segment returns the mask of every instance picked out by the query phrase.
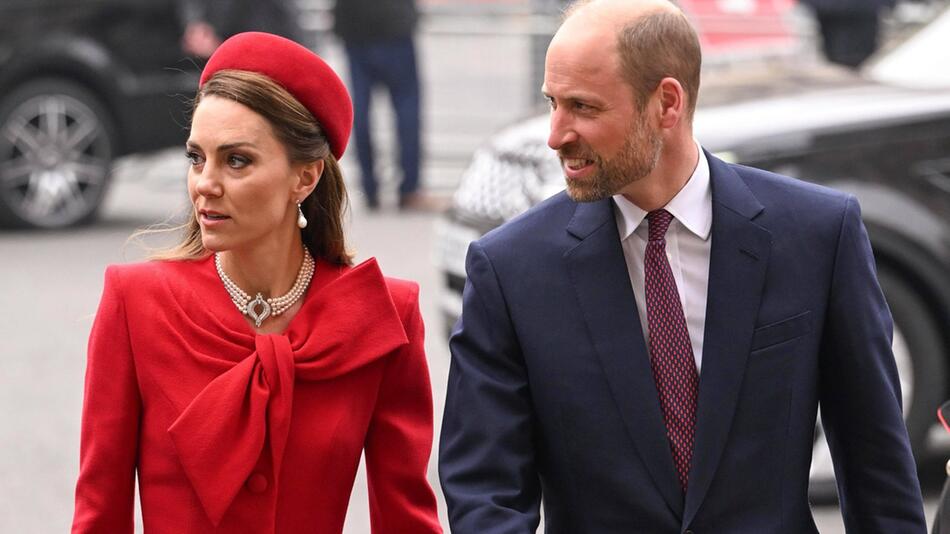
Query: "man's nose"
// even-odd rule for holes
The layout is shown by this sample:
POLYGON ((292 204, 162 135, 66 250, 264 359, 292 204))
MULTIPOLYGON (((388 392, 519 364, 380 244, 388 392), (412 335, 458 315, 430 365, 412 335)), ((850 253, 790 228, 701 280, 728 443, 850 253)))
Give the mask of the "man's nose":
POLYGON ((558 150, 562 147, 577 140, 578 137, 572 126, 571 120, 567 113, 563 112, 559 109, 551 110, 550 125, 550 131, 547 144, 551 149, 558 150))

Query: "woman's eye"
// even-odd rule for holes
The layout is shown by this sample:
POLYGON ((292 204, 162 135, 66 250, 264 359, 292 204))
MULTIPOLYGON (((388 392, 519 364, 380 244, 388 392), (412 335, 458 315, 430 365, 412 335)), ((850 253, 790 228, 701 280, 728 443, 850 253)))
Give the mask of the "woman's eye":
POLYGON ((242 168, 246 166, 250 163, 249 159, 243 156, 237 155, 229 155, 228 158, 228 165, 233 168, 238 169, 242 168))
POLYGON ((200 164, 204 161, 199 154, 193 151, 187 151, 185 155, 189 161, 191 165, 195 166, 200 164))

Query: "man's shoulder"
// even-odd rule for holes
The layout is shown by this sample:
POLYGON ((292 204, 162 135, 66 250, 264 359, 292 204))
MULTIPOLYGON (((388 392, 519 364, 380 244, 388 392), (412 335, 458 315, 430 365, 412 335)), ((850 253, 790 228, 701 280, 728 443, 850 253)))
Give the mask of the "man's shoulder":
POLYGON ((840 213, 845 207, 851 195, 835 189, 789 176, 757 168, 736 164, 727 164, 739 176, 756 198, 768 211, 783 212, 807 210, 817 216, 821 213, 840 213))

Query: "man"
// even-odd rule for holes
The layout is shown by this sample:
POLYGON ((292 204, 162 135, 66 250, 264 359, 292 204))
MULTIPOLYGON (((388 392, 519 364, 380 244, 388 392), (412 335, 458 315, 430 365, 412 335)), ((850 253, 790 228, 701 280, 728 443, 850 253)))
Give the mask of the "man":
POLYGON ((343 41, 349 65, 354 106, 354 133, 365 201, 369 210, 376 210, 380 206, 371 123, 372 93, 375 87, 382 86, 388 91, 395 114, 401 176, 398 206, 403 209, 429 209, 430 200, 418 192, 421 150, 420 91, 413 37, 418 16, 414 0, 338 0, 334 7, 334 30, 343 41))
POLYGON ((185 52, 200 58, 208 58, 223 40, 237 33, 248 31, 261 31, 276 34, 300 42, 304 37, 297 23, 298 14, 290 0, 177 0, 179 14, 184 26, 182 45, 185 52))
POLYGON ((699 83, 700 53, 697 38, 683 14, 667 1, 597 0, 572 7, 548 48, 543 90, 552 105, 549 144, 561 158, 568 190, 470 245, 463 313, 451 340, 452 360, 441 440, 440 473, 454 534, 535 532, 542 495, 548 534, 733 533, 767 534, 817 532, 806 498, 818 402, 835 461, 844 520, 850 533, 925 533, 921 496, 901 411, 898 377, 890 347, 892 322, 875 274, 871 250, 854 197, 755 169, 727 164, 700 149, 691 134, 699 83))
POLYGON ((822 49, 825 56, 830 62, 854 68, 858 67, 879 48, 880 18, 884 12, 894 8, 897 0, 802 0, 803 4, 807 5, 814 11, 822 39, 822 49))

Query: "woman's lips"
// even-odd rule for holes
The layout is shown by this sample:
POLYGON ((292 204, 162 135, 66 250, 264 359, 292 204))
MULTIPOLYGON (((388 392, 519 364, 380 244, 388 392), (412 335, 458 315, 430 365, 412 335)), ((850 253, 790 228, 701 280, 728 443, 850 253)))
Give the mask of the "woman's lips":
POLYGON ((201 223, 206 226, 215 226, 230 220, 230 217, 222 214, 211 212, 207 212, 203 211, 199 213, 199 218, 201 223))

